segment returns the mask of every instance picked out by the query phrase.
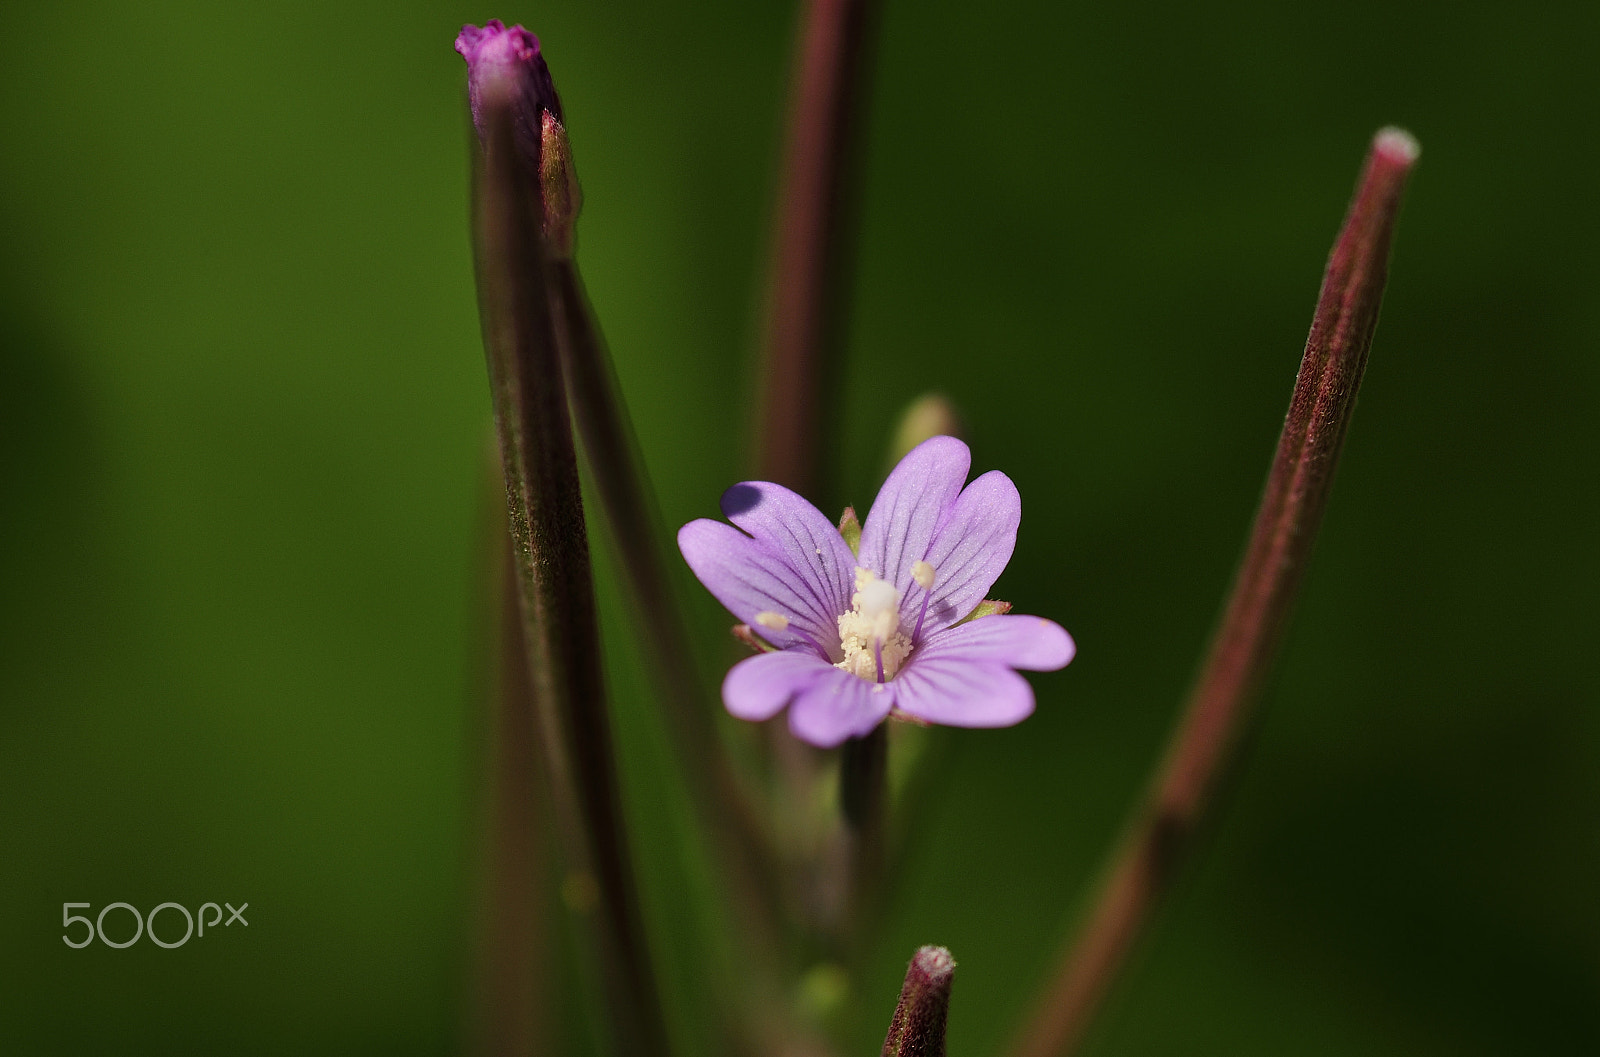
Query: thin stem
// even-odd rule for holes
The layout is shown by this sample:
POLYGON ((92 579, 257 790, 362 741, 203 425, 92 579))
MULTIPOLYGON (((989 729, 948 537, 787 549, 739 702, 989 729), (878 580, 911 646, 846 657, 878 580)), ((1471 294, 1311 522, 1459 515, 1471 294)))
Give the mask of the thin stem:
POLYGON ((855 942, 867 922, 868 912, 878 891, 884 863, 884 843, 886 831, 888 732, 886 723, 881 723, 864 737, 847 740, 840 750, 840 804, 843 817, 848 884, 843 924, 846 941, 855 942))
POLYGON ((490 757, 486 762, 488 802, 488 859, 485 864, 482 975, 478 988, 483 1019, 480 1045, 484 1054, 537 1054, 547 1048, 550 987, 544 894, 553 888, 540 854, 542 823, 534 790, 538 781, 539 736, 534 721, 533 689, 528 682, 528 655, 523 641, 522 608, 517 599, 517 556, 506 532, 504 504, 494 525, 499 544, 499 631, 498 668, 490 730, 490 757))
POLYGON ((1124 834, 1106 870, 1101 893, 1075 943, 1064 957, 1031 1021, 1012 1050, 1016 1057, 1057 1057, 1073 1052, 1162 893, 1200 820, 1219 771, 1227 763, 1280 644, 1315 539, 1376 326, 1394 226, 1406 177, 1419 152, 1408 134, 1387 128, 1375 138, 1353 201, 1331 255, 1285 423, 1246 552, 1208 656, 1140 810, 1124 834))
POLYGON ((863 737, 848 739, 841 748, 840 779, 841 809, 846 822, 855 830, 864 831, 872 827, 884 804, 884 780, 886 771, 887 729, 882 723, 863 737))
MULTIPOLYGON (((553 878, 541 852, 545 825, 535 791, 540 780, 538 761, 541 754, 520 608, 516 554, 508 534, 503 485, 496 483, 492 514, 485 523, 492 577, 485 594, 498 624, 498 645, 492 652, 495 675, 487 696, 491 701, 484 759, 485 831, 477 991, 478 1035, 473 1052, 515 1055, 539 1053, 549 1049, 552 980, 549 974, 545 894, 554 891, 553 878)), ((499 455, 494 453, 493 478, 500 478, 499 455)))
POLYGON ((770 895, 777 889, 778 871, 769 838, 757 820, 748 791, 731 769, 705 703, 706 694, 692 663, 693 651, 682 624, 661 551, 660 519, 638 453, 627 411, 618 394, 611 363, 573 259, 553 261, 555 317, 571 405, 583 451, 611 529, 633 599, 637 626, 651 659, 689 791, 729 870, 728 877, 746 917, 745 926, 758 932, 752 939, 768 949, 778 936, 780 912, 770 895))
POLYGON ((820 388, 830 344, 842 314, 847 210, 847 184, 866 48, 874 5, 868 0, 807 0, 798 45, 768 292, 769 302, 763 344, 763 387, 757 437, 759 476, 814 496, 819 482, 820 447, 826 441, 820 388))
POLYGON ((530 664, 530 682, 547 754, 547 767, 568 858, 570 891, 594 894, 592 900, 572 899, 599 967, 611 1044, 617 1053, 654 1055, 668 1052, 667 1035, 640 916, 614 769, 584 515, 560 365, 553 328, 537 178, 517 158, 509 84, 491 83, 480 99, 486 141, 474 185, 480 302, 494 409, 506 478, 508 511, 518 564, 519 595, 530 664))
MULTIPOLYGON (((779 899, 783 882, 772 840, 755 811, 750 793, 733 769, 715 728, 707 694, 693 665, 693 651, 683 626, 659 544, 661 521, 600 329, 584 291, 575 259, 559 255, 552 263, 552 303, 570 405, 583 452, 632 601, 634 623, 647 656, 692 806, 706 836, 732 911, 728 933, 739 951, 739 977, 716 989, 725 997, 742 991, 769 1006, 778 1004, 770 996, 781 992, 776 958, 783 946, 785 913, 779 899)), ((730 1021, 722 1026, 729 1049, 746 1050, 753 1044, 741 1034, 746 1027, 730 1021)))

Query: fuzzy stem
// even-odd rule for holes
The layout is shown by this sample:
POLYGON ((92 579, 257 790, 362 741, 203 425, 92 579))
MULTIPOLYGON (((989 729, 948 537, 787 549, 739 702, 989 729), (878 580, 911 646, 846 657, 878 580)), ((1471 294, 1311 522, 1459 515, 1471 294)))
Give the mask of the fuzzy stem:
POLYGON ((480 304, 495 417, 500 440, 531 685, 547 756, 547 768, 568 859, 570 891, 593 894, 593 899, 571 899, 598 967, 612 1046, 618 1054, 666 1054, 668 1040, 639 911, 614 768, 584 516, 558 352, 552 323, 538 175, 526 172, 515 147, 509 83, 488 85, 480 101, 486 139, 475 178, 475 227, 480 304))
POLYGON ((909 964, 902 990, 882 1051, 882 1057, 944 1057, 946 1027, 955 963, 948 949, 942 947, 926 946, 919 949, 909 964))
POLYGON ((508 534, 499 452, 492 453, 493 509, 485 524, 492 578, 484 597, 497 620, 498 644, 493 653, 495 675, 487 691, 492 704, 487 723, 484 761, 484 852, 478 944, 477 1032, 471 1052, 486 1054, 532 1054, 548 1050, 554 981, 549 973, 546 897, 555 887, 543 850, 545 822, 538 797, 540 748, 520 606, 516 554, 508 534))
POLYGON ((1399 130, 1385 129, 1375 138, 1356 192, 1331 255, 1289 409, 1246 552, 1206 662, 1139 811, 1124 834, 1104 874, 1100 895, 1079 935, 1054 974, 1037 1011, 1012 1050, 1016 1057, 1061 1057, 1074 1051, 1172 875, 1200 820, 1217 776, 1227 762, 1280 644, 1315 539, 1376 326, 1394 226, 1406 177, 1418 155, 1414 139, 1399 130))

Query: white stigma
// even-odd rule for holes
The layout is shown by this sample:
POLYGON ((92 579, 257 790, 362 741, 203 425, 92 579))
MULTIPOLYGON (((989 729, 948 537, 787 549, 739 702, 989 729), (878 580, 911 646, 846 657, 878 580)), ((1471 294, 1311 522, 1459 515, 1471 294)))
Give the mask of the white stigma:
POLYGON ((899 595, 890 583, 880 580, 872 580, 861 588, 852 599, 854 609, 871 622, 875 637, 886 639, 897 630, 899 615, 899 595))
POLYGON ((837 618, 844 658, 836 666, 870 682, 888 681, 896 673, 911 650, 910 640, 899 629, 899 612, 900 596, 891 583, 879 579, 869 570, 856 568, 856 591, 851 599, 852 609, 837 618))
POLYGON ((790 622, 788 618, 779 613, 768 611, 763 611, 755 615, 755 622, 761 626, 772 630, 781 631, 786 629, 790 622))

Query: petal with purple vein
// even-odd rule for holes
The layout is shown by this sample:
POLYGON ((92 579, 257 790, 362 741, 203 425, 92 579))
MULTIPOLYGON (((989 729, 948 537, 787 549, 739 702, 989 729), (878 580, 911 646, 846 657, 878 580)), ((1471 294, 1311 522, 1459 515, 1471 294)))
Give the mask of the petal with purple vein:
POLYGON ((735 665, 724 679, 721 693, 727 710, 737 718, 758 722, 769 719, 780 711, 798 694, 803 692, 815 681, 836 670, 807 648, 771 652, 748 658, 735 665))
POLYGON ((796 588, 812 598, 815 610, 826 613, 830 623, 849 610, 856 560, 834 524, 807 500, 783 486, 766 482, 745 482, 728 489, 721 498, 721 510, 730 521, 781 558, 792 573, 796 588))
MULTIPOLYGON (((929 545, 925 559, 937 572, 922 637, 965 618, 982 600, 1004 570, 1014 550, 1020 519, 1020 496, 1013 482, 1000 471, 989 471, 963 489, 929 545)), ((902 606, 903 619, 915 620, 922 601, 920 589, 905 596, 902 606)))
POLYGON ((831 667, 829 673, 815 680, 793 701, 789 713, 790 730, 799 738, 819 747, 832 748, 852 737, 860 737, 871 731, 888 715, 896 698, 895 683, 873 683, 831 667))
POLYGON ((922 443, 905 456, 888 477, 875 500, 863 526, 858 563, 894 585, 904 602, 921 589, 912 590, 912 565, 924 558, 939 526, 960 493, 970 467, 970 453, 966 445, 955 437, 937 436, 922 443))
POLYGON ((997 663, 974 663, 948 656, 916 659, 900 672, 894 681, 897 690, 896 703, 901 710, 931 722, 958 727, 1006 727, 1021 721, 1034 711, 1034 694, 1026 680, 1011 669, 997 663))
POLYGON ((752 625, 761 636, 781 648, 814 644, 843 656, 838 649, 837 613, 824 609, 810 589, 790 569, 787 561, 763 544, 727 524, 701 518, 682 527, 677 538, 685 560, 704 586, 739 620, 752 625), (765 612, 779 613, 791 623, 785 629, 760 626, 757 616, 765 612))
POLYGON ((1028 615, 992 615, 935 632, 918 649, 916 656, 920 662, 940 658, 951 658, 972 662, 997 663, 1016 668, 1039 671, 1052 671, 1063 667, 1071 661, 1075 653, 1075 645, 1069 634, 1059 625, 1047 619, 1028 615))

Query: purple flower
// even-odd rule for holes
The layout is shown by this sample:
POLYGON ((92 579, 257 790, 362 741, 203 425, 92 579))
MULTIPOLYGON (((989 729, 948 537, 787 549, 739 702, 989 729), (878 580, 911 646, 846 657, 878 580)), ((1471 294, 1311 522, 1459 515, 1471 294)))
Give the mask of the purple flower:
POLYGON ((743 482, 724 492, 720 508, 733 525, 707 519, 692 521, 678 532, 679 547, 695 575, 733 614, 778 648, 735 664, 723 682, 724 704, 738 718, 763 722, 788 706, 790 730, 806 742, 827 748, 871 731, 894 710, 924 721, 962 727, 998 727, 1016 724, 1035 709, 1032 688, 1012 669, 1055 670, 1067 665, 1076 649, 1068 633, 1052 621, 1030 616, 994 615, 967 621, 1012 556, 1020 517, 1020 496, 1008 476, 992 470, 965 486, 971 454, 963 442, 943 435, 926 441, 908 454, 888 477, 862 527, 857 555, 826 516, 786 487, 764 482, 743 482))

